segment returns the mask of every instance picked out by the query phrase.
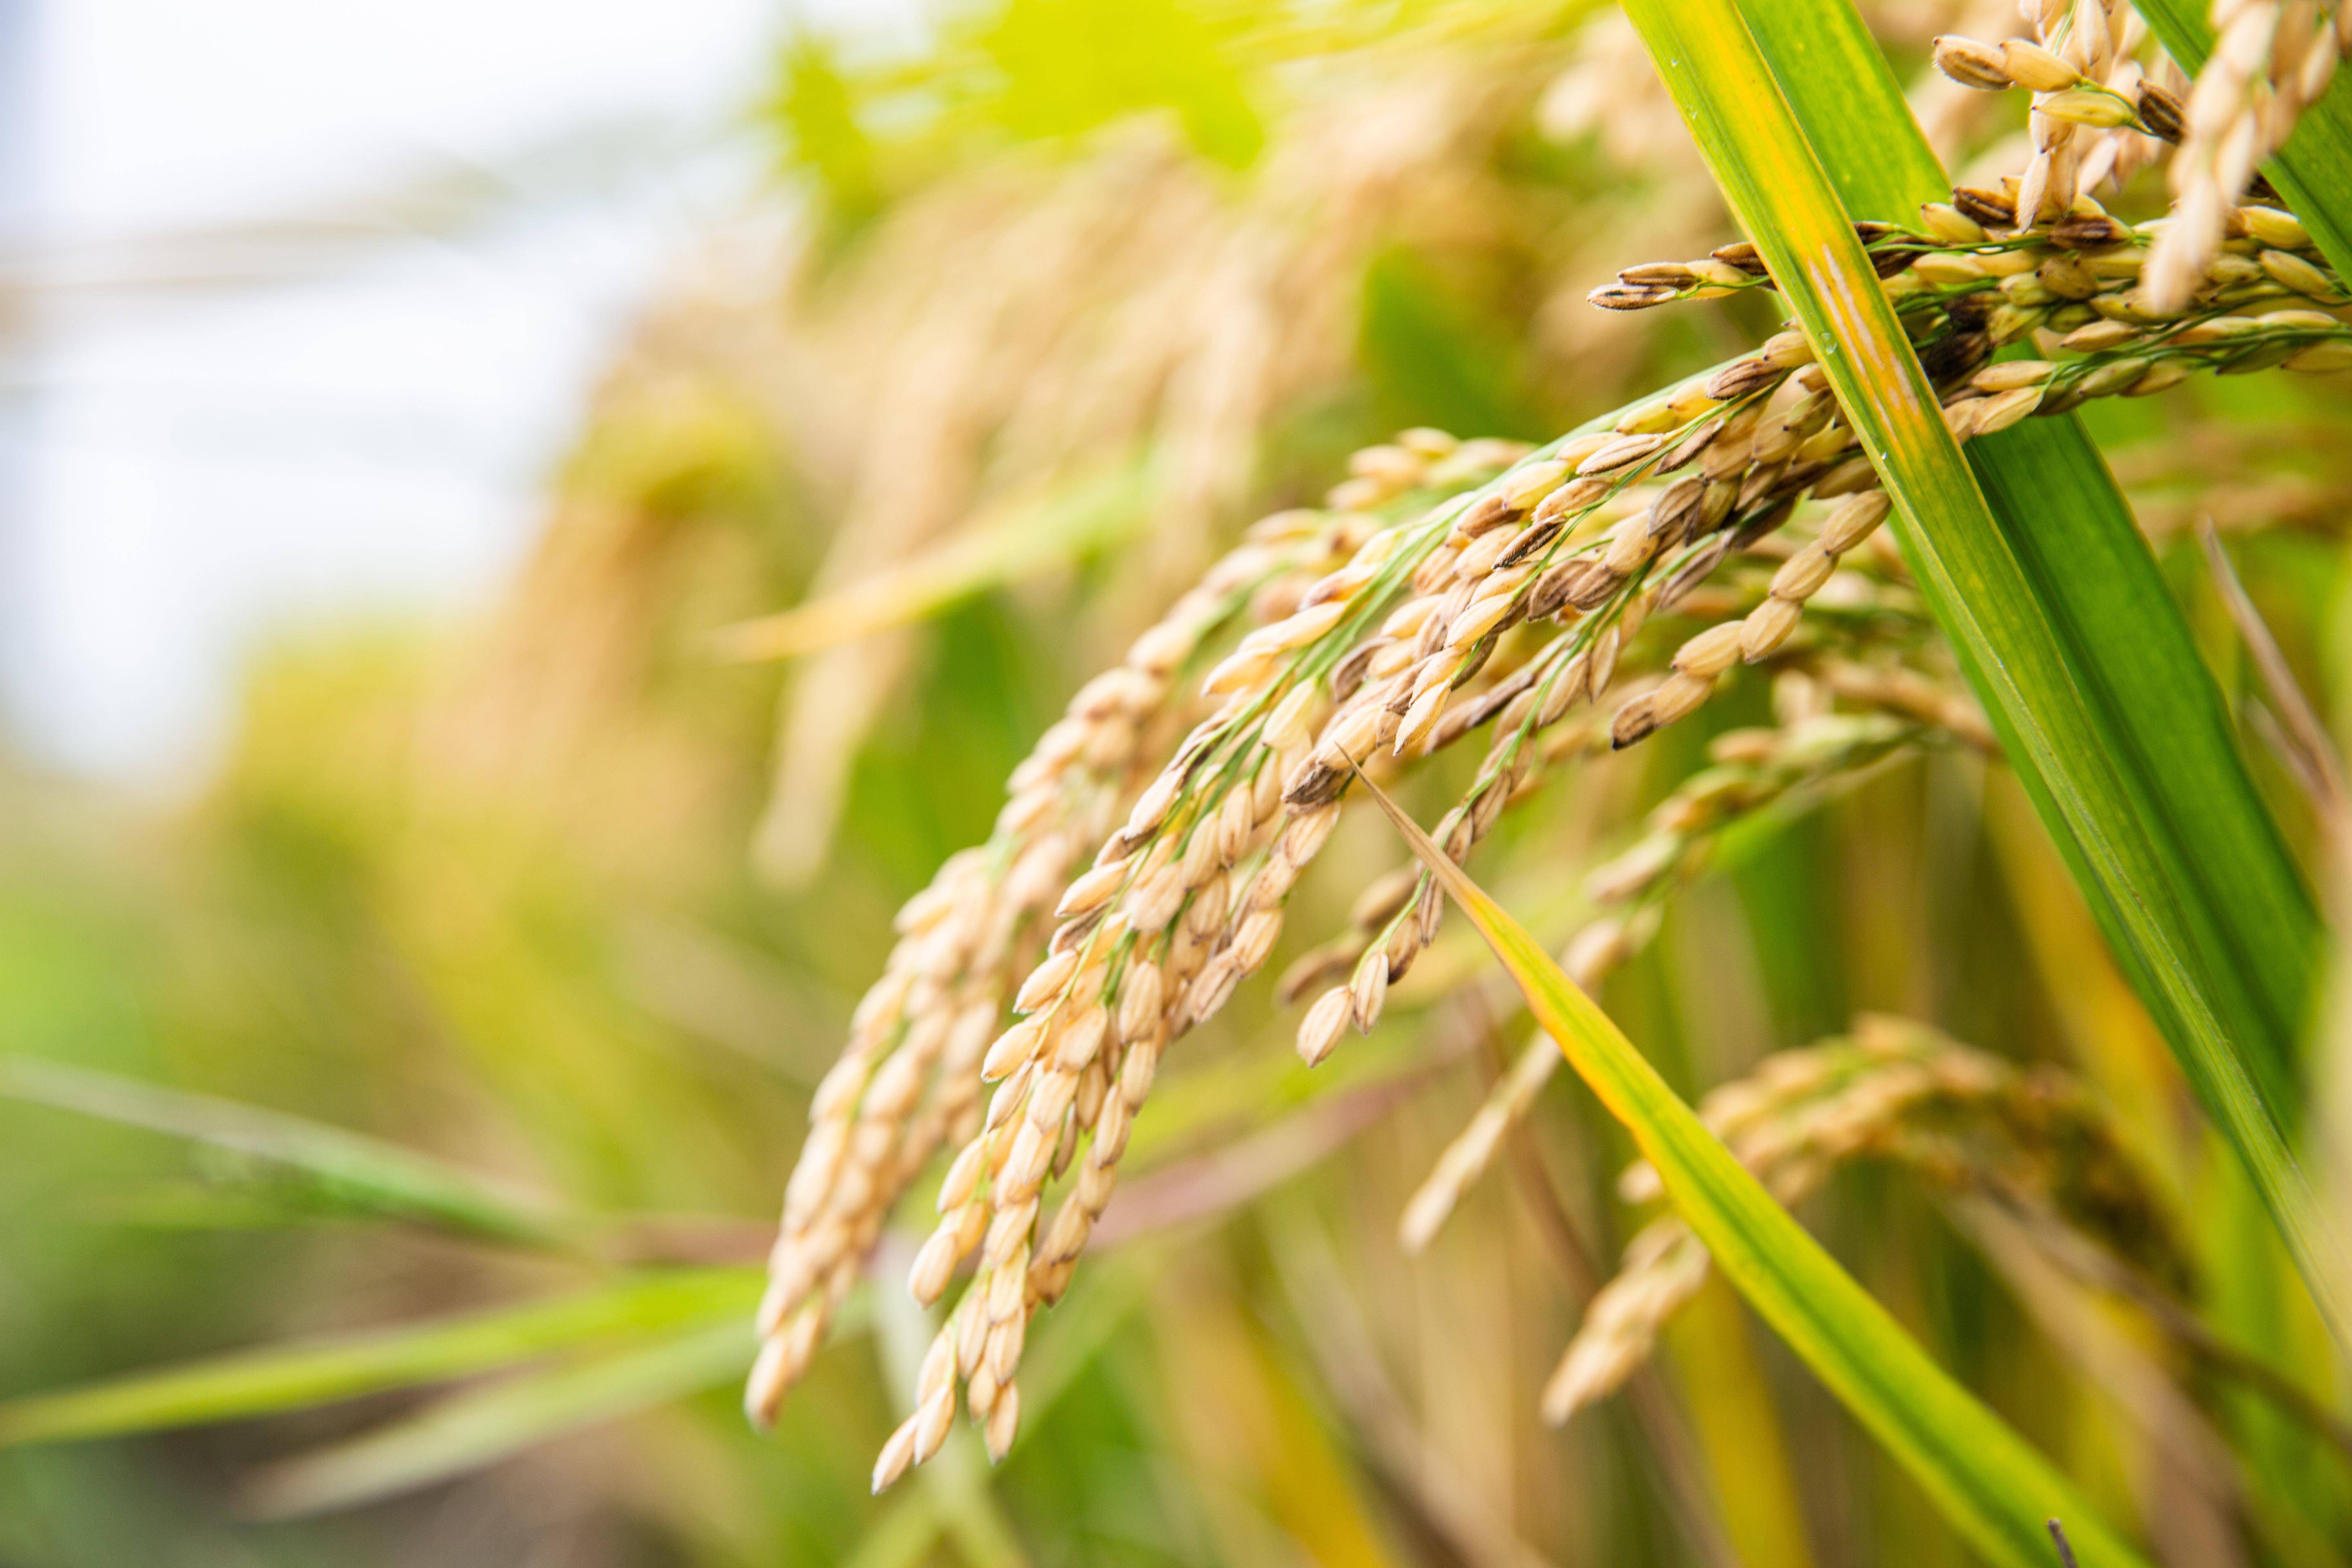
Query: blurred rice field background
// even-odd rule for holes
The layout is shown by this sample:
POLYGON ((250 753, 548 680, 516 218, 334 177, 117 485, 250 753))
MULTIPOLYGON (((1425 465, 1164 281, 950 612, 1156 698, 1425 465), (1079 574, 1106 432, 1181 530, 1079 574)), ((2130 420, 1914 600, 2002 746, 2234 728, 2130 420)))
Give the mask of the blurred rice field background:
MULTIPOLYGON (((1410 426, 1538 441, 1745 349, 1780 325, 1767 297, 1617 315, 1584 303, 1620 267, 1738 237, 1632 27, 1611 8, 1475 0, 978 0, 889 35, 782 16, 757 100, 725 104, 765 160, 751 209, 681 258, 595 380, 523 558, 478 614, 316 619, 277 634, 246 668, 216 768, 173 800, 14 763, 0 784, 0 1563, 35 1564, 1463 1563, 1930 1568, 1975 1561, 1925 1495, 1717 1279, 1669 1327, 1652 1371, 1556 1429, 1538 1405, 1590 1294, 1652 1212, 1619 1194, 1633 1143, 1566 1073, 1419 1256, 1397 1234, 1405 1204, 1528 1037, 1525 1013, 1468 929, 1448 931, 1370 1035, 1309 1071, 1273 981, 1408 853, 1373 813, 1352 813, 1299 889, 1273 964, 1170 1055, 1085 1269, 1030 1335, 1018 1446, 994 1468, 964 1436, 907 1484, 868 1494, 931 1327, 898 1285, 932 1217, 922 1184, 772 1436, 754 1436, 739 1405, 777 1198, 898 906, 989 827, 1034 737, 1254 519, 1321 498, 1359 449, 1410 426), (235 1352, 205 1375, 75 1404, 31 1397, 235 1352)), ((2022 1071, 2062 1070, 2098 1108, 2147 1184, 2184 1291, 2285 1390, 2192 1361, 2126 1304, 2085 1289, 1915 1166, 1867 1158, 1834 1172, 1798 1214, 1908 1330, 2168 1565, 2352 1562, 2352 1441, 2330 1345, 2252 1192, 2203 1120, 2010 771, 1962 744, 1910 752, 1739 825, 1601 998, 1686 1100, 1875 1014, 1915 1019, 2022 1071)), ((2208 517, 2303 687, 2341 731, 2352 689, 2345 570, 2352 396, 2342 378, 2261 375, 2084 409, 2243 728, 2254 778, 2306 865, 2325 850, 2194 525, 2208 517)), ((1581 765, 1505 820, 1471 870, 1555 945, 1592 912, 1584 884, 1727 731, 1771 720, 1773 681, 1748 673, 1688 723, 1581 765)), ((1951 169, 2013 165, 2023 104, 1956 90, 1925 66, 1931 37, 1984 26, 1978 0, 1894 0, 1865 12, 1951 169)), ((1395 788, 1429 822, 1470 778, 1445 756, 1395 788)), ((2340 1096, 2352 1032, 2315 1047, 2340 1096)), ((2160 210, 2150 176, 2116 210, 2160 210)))

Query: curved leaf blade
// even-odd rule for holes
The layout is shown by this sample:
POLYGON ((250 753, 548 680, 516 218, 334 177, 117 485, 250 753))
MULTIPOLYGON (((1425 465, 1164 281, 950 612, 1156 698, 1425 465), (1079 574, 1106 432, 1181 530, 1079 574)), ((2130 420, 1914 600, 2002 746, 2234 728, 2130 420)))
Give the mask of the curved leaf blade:
POLYGON ((1528 932, 1472 882, 1405 814, 1367 780, 1365 786, 1509 970, 1536 1018, 1658 1172, 1678 1213, 1711 1251, 1717 1267, 1813 1372, 1911 1472, 1952 1521, 1991 1560, 2016 1568, 2047 1568, 2045 1520, 2063 1517, 2086 1563, 2110 1568, 2143 1563, 2137 1552, 2105 1524, 2048 1461, 1932 1361, 1911 1336, 1781 1207, 1677 1096, 1602 1010, 1575 984, 1528 932))

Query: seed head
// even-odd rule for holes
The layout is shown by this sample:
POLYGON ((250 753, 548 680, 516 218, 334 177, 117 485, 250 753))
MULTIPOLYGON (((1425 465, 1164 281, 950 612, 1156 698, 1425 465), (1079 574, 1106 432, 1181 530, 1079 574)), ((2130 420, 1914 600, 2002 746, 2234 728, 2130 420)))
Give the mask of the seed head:
POLYGON ((2001 48, 1962 37, 1946 35, 1933 39, 1933 63, 1941 73, 1960 84, 1983 90, 2004 90, 2013 86, 2001 48))

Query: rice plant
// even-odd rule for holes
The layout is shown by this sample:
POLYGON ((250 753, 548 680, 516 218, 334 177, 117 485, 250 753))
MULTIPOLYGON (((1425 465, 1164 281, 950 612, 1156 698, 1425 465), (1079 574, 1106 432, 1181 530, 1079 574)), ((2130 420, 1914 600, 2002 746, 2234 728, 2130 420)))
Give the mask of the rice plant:
POLYGON ((607 384, 524 577, 488 631, 436 659, 311 652, 267 682, 179 881, 118 898, 184 914, 158 936, 64 942, 127 963, 182 1070, 57 1038, 0 1067, 43 1151, 19 1195, 151 1183, 100 1235, 210 1237, 190 1258, 47 1262, 88 1220, 30 1220, 18 1263, 37 1301, 85 1277, 123 1325, 82 1340, 43 1306, 18 1338, 80 1346, 86 1379, 29 1362, 0 1411, 0 1542, 29 1560, 86 1561, 126 1464, 226 1477, 191 1536, 367 1563, 457 1500, 559 1496, 562 1521, 436 1549, 455 1563, 547 1547, 581 1561, 2298 1564, 2352 1561, 2340 909, 2352 831, 2330 720, 2342 702, 2352 124, 2334 74, 2348 23, 2315 0, 1978 5, 1146 5, 1019 0, 944 21, 923 58, 876 66, 801 39, 773 109, 803 205, 758 300, 681 295, 607 384), (341 1017, 352 1096, 273 1090, 341 1017), (150 1338, 159 1282, 226 1302, 219 1331, 150 1338), (362 1330, 333 1305, 370 1279, 431 1310, 362 1330), (248 1443, 133 1436, 268 1416, 248 1443))

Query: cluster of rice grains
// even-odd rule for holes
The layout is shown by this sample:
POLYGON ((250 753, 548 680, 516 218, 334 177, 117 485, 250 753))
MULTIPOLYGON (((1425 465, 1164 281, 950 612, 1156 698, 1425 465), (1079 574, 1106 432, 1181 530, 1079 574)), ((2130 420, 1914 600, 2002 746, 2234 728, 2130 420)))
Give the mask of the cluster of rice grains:
MULTIPOLYGON (((1769 1057, 1755 1073, 1711 1091, 1699 1108, 1702 1119, 1782 1203, 1793 1205, 1818 1191, 1840 1166, 1867 1158, 1898 1163, 1940 1191, 1985 1193, 2046 1215, 2152 1279, 2177 1284, 2185 1267, 2163 1209, 2099 1110, 2070 1078, 2054 1068, 2021 1069, 1906 1021, 1865 1016, 1853 1036, 1769 1057)), ((1664 1324, 1705 1283, 1710 1262, 1706 1249, 1677 1218, 1653 1221, 1628 1244, 1617 1277, 1594 1296, 1575 1337, 1543 1394, 1543 1414, 1556 1425, 1616 1389, 1646 1359, 1664 1324)), ((1653 1201, 1662 1192, 1654 1170, 1643 1163, 1628 1169, 1619 1186, 1628 1203, 1653 1201)))
MULTIPOLYGON (((1569 963, 1588 985, 1637 947, 1721 825, 1801 789, 1830 786, 1898 752, 1948 739, 1990 744, 1880 527, 1890 507, 1801 335, 1784 331, 1758 350, 1538 450, 1416 431, 1360 453, 1325 510, 1269 518, 1074 703, 1015 775, 993 838, 953 859, 900 916, 901 939, 814 1102, 813 1131, 790 1184, 747 1405, 764 1422, 804 1367, 898 1198, 942 1145, 956 1146, 909 1286, 929 1306, 971 1269, 921 1366, 914 1410, 879 1456, 877 1488, 938 1451, 961 1402, 1001 1458, 1019 1425, 1018 1369, 1034 1313, 1060 1298, 1111 1194, 1130 1130, 1169 1044, 1217 1012, 1275 948, 1290 890, 1329 837, 1358 769, 1397 766, 1492 727, 1484 762, 1433 837, 1458 861, 1561 759, 1632 745, 1703 703, 1732 664, 1771 659, 1784 669, 1781 727, 1732 734, 1590 890, 1608 910, 1570 944, 1569 963), (1224 624, 1257 623, 1199 684, 1207 714, 1178 741, 1192 702, 1189 664, 1224 624), (1634 640, 1652 619, 1697 625, 1696 635, 1634 640)), ((2272 207, 2234 208, 2230 238, 2183 310, 2159 310, 2138 284, 2150 238, 2077 195, 2055 220, 2019 225, 2019 192, 1959 191, 1912 229, 1870 225, 1862 233, 1961 440, 2100 395, 2153 392, 2195 369, 2330 368, 2352 359, 2352 331, 2318 308, 2343 298, 2294 218, 2272 207), (1990 364, 1995 346, 2032 336, 2048 358, 1990 364)), ((1390 989, 1436 935, 1444 900, 1427 875, 1407 869, 1368 889, 1345 932, 1292 967, 1285 999, 1314 994, 1297 1042, 1310 1065, 1380 1019, 1390 989)), ((1425 1242, 1551 1074, 1557 1055, 1539 1039, 1498 1088, 1407 1210, 1407 1244, 1425 1242)), ((1622 310, 1770 284, 1750 246, 1629 270, 1595 302, 1622 310)), ((1672 1305, 1705 1262, 1661 1240, 1642 1300, 1672 1305)), ((1593 1335, 1630 1311, 1631 1286, 1601 1301, 1561 1386, 1598 1388, 1593 1335)))
MULTIPOLYGON (((1805 356, 1795 338, 1513 465, 1498 478, 1410 521, 1370 532, 1345 563, 1305 586, 1284 614, 1249 632, 1202 683, 1217 708, 1184 739, 1055 908, 1055 932, 1013 1001, 1020 1018, 984 1049, 979 1075, 997 1086, 942 1184, 938 1226, 918 1253, 909 1284, 919 1301, 937 1301, 968 1257, 974 1269, 922 1365, 915 1411, 885 1447, 875 1477, 884 1486, 943 1442, 959 1394, 1001 1456, 1018 1424, 1017 1369, 1031 1317, 1059 1297, 1109 1196, 1131 1124, 1169 1042, 1216 1012, 1272 952, 1291 889, 1329 836, 1358 766, 1441 749, 1492 719, 1499 733, 1472 793, 1441 829, 1454 854, 1465 853, 1533 774, 1535 734, 1612 685, 1620 648, 1646 616, 1697 583, 1742 531, 1778 523, 1805 480, 1776 485, 1789 454, 1764 444, 1776 472, 1755 483, 1754 451, 1769 395, 1805 356), (1049 1221, 1043 1215, 1043 1187, 1075 1163, 1077 1174, 1049 1221), (1502 664, 1495 651, 1522 624, 1559 631, 1519 640, 1502 664), (1742 459, 1724 471, 1704 458, 1727 437, 1742 459)), ((1394 918, 1391 935, 1310 1013, 1299 1044, 1310 1061, 1325 1056, 1346 1022, 1369 1030, 1392 982, 1434 934, 1440 903, 1426 886, 1394 918)), ((1417 484, 1450 438, 1412 431, 1396 446, 1362 452, 1334 505, 1369 506, 1417 484)), ((1848 531, 1857 542, 1885 512, 1866 503, 1848 531)))
POLYGON ((2257 164, 2284 144, 2305 107, 2315 100, 2333 78, 2347 37, 2352 37, 2352 14, 2338 5, 2332 16, 2313 0, 2214 0, 2210 15, 2218 42, 2188 101, 2184 135, 2169 173, 2176 201, 2169 230, 2159 242, 2149 271, 2149 290, 2168 306, 2185 300, 2229 229, 2230 212, 2254 181, 2257 164))
POLYGON ((2144 297, 2160 313, 2180 312, 2210 281, 2209 270, 2227 241, 2246 232, 2233 211, 2251 191, 2267 194, 2256 172, 2260 163, 2284 145, 2302 112, 2330 84, 2352 27, 2352 8, 2327 9, 2313 0, 2211 0, 2214 50, 2192 88, 2160 50, 2146 66, 2135 56, 2150 51, 2146 23, 2122 0, 2020 0, 2039 40, 2011 39, 1996 45, 1962 37, 1937 38, 1935 62, 1951 79, 1986 90, 2025 88, 2032 93, 2032 159, 2008 196, 2028 224, 2062 222, 2079 198, 2108 184, 2118 189, 2167 142, 2177 145, 2168 174, 2176 204, 2168 218, 2150 226, 2144 297))
MULTIPOLYGON (((1832 410, 1801 339, 1785 333, 1760 351, 1509 466, 1499 477, 1404 522, 1383 523, 1375 508, 1524 451, 1417 431, 1360 455, 1328 511, 1269 519, 1112 672, 1090 684, 1020 772, 992 841, 951 861, 901 916, 902 940, 813 1107, 814 1129, 790 1184, 747 1404, 764 1421, 805 1365, 897 1199, 942 1142, 960 1142, 910 1283, 919 1300, 935 1301, 974 1254, 973 1271, 923 1368, 916 1412, 886 1447, 876 1478, 884 1485, 943 1442, 959 1393, 1000 1454, 1018 1424, 1017 1366, 1031 1315, 1060 1295, 1110 1192, 1129 1127, 1168 1042, 1215 1012, 1272 951, 1290 888, 1329 835, 1358 765, 1442 749, 1491 721, 1497 733, 1475 784, 1439 830, 1452 853, 1465 854, 1536 776, 1541 732, 1613 686, 1621 650, 1647 617, 1688 595, 1727 556, 1776 531, 1806 490, 1845 497, 1813 540, 1741 595, 1753 607, 1685 643, 1662 681, 1625 701, 1601 733, 1624 745, 1693 709, 1729 663, 1780 648, 1838 556, 1870 536, 1886 510, 1865 466, 1823 439, 1832 410), (1108 830, 1191 651, 1245 604, 1261 620, 1202 683, 1215 705, 1108 830), (1051 910, 1043 956, 1015 990, 1008 976, 1051 910), (1040 1215, 1044 1185, 1077 1165, 1051 1220, 1040 1215), (1008 989, 1019 1021, 995 1031, 1008 989)), ((1328 1053, 1345 1024, 1370 1028, 1388 987, 1434 934, 1441 903, 1423 882, 1391 912, 1381 941, 1309 1014, 1299 1044, 1311 1061, 1328 1053)))
POLYGON ((2149 80, 2136 55, 2147 39, 2146 23, 2121 0, 2024 0, 2022 7, 2040 40, 2009 39, 1997 46, 1955 36, 1937 38, 1933 58, 1943 74, 1962 85, 1990 91, 2021 86, 2033 95, 2029 124, 2033 151, 2014 195, 2016 208, 2036 221, 2055 221, 2070 211, 2077 195, 2111 184, 2118 188, 2156 154, 2158 143, 2180 141, 2183 111, 2177 69, 2165 61, 2158 68, 2171 80, 2149 80))
POLYGON ((1118 806, 1169 724, 1179 672, 1208 636, 1252 603, 1275 601, 1359 547, 1377 523, 1370 514, 1342 511, 1325 517, 1291 513, 1266 520, 1135 642, 1124 663, 1085 686, 1017 771, 990 841, 951 858, 897 919, 901 939, 855 1014, 848 1045, 813 1098, 811 1128, 785 1194, 783 1220, 758 1323, 763 1345, 746 1393, 753 1421, 765 1426, 814 1353, 834 1312, 856 1279, 891 1207, 946 1139, 968 1140, 979 1125, 982 1055, 996 1036, 1024 942, 1059 897, 1073 868, 1108 834, 1118 806))
MULTIPOLYGON (((2165 304, 2145 279, 2165 224, 2126 225, 2081 195, 2060 217, 2021 225, 2019 181, 1998 190, 1960 187, 1950 203, 1925 205, 1918 228, 1874 223, 1856 226, 1942 400, 1947 421, 1960 440, 2006 428, 2032 414, 2059 414, 2099 395, 2151 395, 2203 369, 2238 374, 2275 366, 2316 373, 2352 368, 2352 330, 2334 313, 2348 298, 2299 220, 2279 207, 2251 205, 2228 209, 2225 239, 2183 301, 2165 304), (2042 357, 1986 363, 1995 349, 2028 341, 2042 357)), ((1752 247, 1742 242, 1696 261, 1636 266, 1593 296, 1606 309, 1631 310, 1771 285, 1752 247)))

